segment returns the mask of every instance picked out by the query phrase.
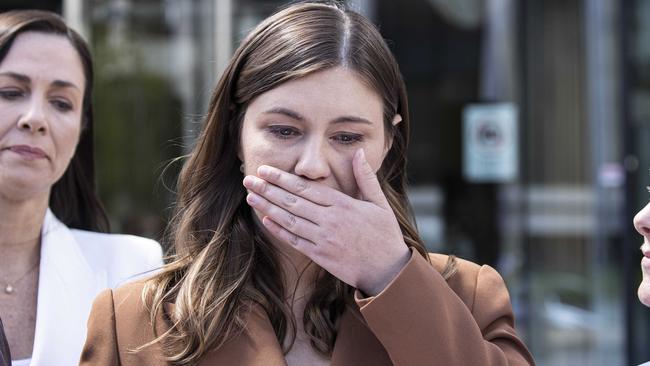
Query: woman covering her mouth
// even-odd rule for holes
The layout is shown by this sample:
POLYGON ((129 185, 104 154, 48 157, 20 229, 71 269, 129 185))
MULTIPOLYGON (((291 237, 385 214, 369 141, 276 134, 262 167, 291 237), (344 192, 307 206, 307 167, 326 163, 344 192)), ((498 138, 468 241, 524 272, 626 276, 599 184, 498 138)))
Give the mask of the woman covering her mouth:
POLYGON ((533 359, 515 331, 513 315, 505 283, 494 269, 440 254, 427 253, 415 227, 406 195, 406 153, 410 123, 405 88, 397 63, 375 26, 367 19, 334 3, 293 3, 262 22, 244 39, 214 90, 202 132, 179 177, 175 219, 170 229, 175 258, 156 277, 98 295, 89 322, 89 333, 81 361, 83 365, 497 365, 531 365, 533 359))

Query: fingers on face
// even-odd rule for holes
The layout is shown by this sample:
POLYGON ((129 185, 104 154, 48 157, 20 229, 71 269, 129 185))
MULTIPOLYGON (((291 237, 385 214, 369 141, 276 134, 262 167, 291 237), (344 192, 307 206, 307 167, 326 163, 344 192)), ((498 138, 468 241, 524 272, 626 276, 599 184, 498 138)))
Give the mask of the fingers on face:
POLYGON ((316 246, 314 243, 288 230, 281 225, 276 222, 268 216, 265 216, 262 221, 264 226, 275 236, 279 239, 288 243, 299 250, 305 254, 309 256, 309 253, 313 251, 316 246))
POLYGON ((247 195, 247 203, 265 216, 267 216, 277 224, 289 231, 303 237, 311 237, 314 232, 318 229, 318 225, 300 216, 294 214, 277 205, 258 194, 252 192, 247 195))
POLYGON ((353 173, 361 194, 365 200, 378 204, 383 207, 386 207, 387 201, 379 183, 378 179, 375 172, 367 161, 363 150, 359 149, 355 154, 353 164, 353 173))
POLYGON ((296 195, 256 177, 250 176, 245 178, 244 185, 252 192, 264 197, 267 201, 288 211, 289 212, 314 222, 318 219, 320 210, 323 207, 296 195))
POLYGON ((292 174, 273 167, 263 165, 258 168, 258 175, 263 179, 289 192, 322 206, 331 206, 339 192, 324 186, 315 184, 309 181, 292 174))

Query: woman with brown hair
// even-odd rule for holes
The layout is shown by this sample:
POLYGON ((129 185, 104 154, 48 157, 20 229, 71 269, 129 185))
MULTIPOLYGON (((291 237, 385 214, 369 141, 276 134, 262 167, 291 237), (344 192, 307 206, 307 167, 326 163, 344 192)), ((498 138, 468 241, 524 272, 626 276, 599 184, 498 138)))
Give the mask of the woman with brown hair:
POLYGON ((80 363, 86 365, 359 365, 533 365, 532 357, 517 336, 506 286, 494 269, 447 256, 427 253, 415 228, 406 195, 406 152, 409 130, 406 92, 397 64, 378 31, 367 19, 335 4, 298 3, 281 10, 258 25, 239 46, 214 91, 203 130, 179 177, 176 213, 170 229, 175 259, 152 279, 98 295, 89 322, 89 334, 80 363))
POLYGON ((42 11, 25 10, 0 13, 0 312, 14 365, 70 365, 77 362, 86 336, 86 322, 94 298, 104 288, 117 286, 133 276, 162 265, 160 245, 152 240, 131 236, 106 234, 108 223, 95 189, 93 151, 92 62, 86 42, 56 14, 42 11))

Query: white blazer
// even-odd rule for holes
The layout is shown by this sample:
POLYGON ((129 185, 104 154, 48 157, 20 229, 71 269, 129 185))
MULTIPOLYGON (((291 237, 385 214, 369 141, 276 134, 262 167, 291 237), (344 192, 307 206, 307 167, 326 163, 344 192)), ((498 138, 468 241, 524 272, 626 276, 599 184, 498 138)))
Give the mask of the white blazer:
POLYGON ((133 278, 160 267, 162 263, 162 249, 156 241, 129 235, 105 234, 78 230, 71 230, 57 219, 48 208, 43 225, 41 239, 41 253, 35 334, 31 366, 66 366, 78 364, 86 336, 88 318, 94 298, 102 290, 108 287, 114 288, 133 278))

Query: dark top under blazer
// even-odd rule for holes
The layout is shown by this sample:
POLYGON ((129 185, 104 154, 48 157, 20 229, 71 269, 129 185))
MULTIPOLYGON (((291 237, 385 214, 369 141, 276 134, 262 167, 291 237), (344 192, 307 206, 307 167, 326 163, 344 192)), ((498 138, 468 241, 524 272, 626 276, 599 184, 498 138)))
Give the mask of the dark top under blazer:
MULTIPOLYGON (((331 365, 413 366, 454 365, 534 365, 533 358, 515 331, 513 314, 507 290, 503 280, 493 268, 458 259, 458 273, 445 282, 441 274, 449 257, 431 253, 431 265, 420 254, 414 253, 408 263, 391 283, 377 297, 365 298, 357 291, 354 302, 348 306, 342 315, 331 359, 331 365)), ((105 290, 95 300, 89 321, 88 336, 81 359, 81 365, 168 365, 161 357, 161 347, 153 346, 136 353, 130 351, 154 338, 150 318, 141 300, 143 282, 126 285, 116 290, 105 290)), ((266 366, 287 365, 271 323, 261 307, 249 313, 243 333, 222 347, 205 355, 199 364, 203 366, 212 365, 262 365, 266 366)), ((161 315, 155 323, 159 335, 169 327, 161 315)), ((166 311, 173 311, 173 304, 165 304, 166 311)))

